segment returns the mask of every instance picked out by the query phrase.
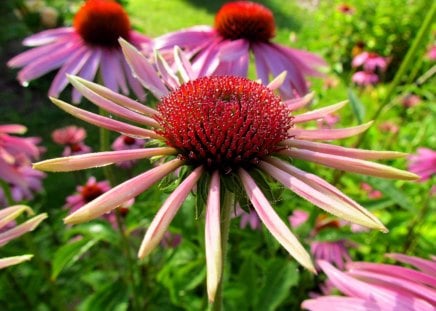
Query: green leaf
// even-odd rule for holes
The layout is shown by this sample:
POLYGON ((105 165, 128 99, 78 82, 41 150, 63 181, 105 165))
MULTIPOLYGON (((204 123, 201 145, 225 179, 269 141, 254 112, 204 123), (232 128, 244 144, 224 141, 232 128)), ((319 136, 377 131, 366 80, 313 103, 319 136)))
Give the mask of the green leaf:
POLYGON ((414 210, 414 207, 407 196, 402 192, 394 185, 393 181, 388 180, 374 179, 368 179, 368 183, 376 189, 381 191, 383 194, 389 198, 396 204, 407 210, 414 210))
POLYGON ((54 258, 52 262, 52 273, 51 277, 54 281, 61 272, 61 271, 71 266, 84 254, 93 246, 100 240, 94 239, 91 240, 83 238, 83 239, 69 243, 59 248, 54 255, 54 258))
POLYGON ((363 104, 351 88, 349 88, 348 91, 348 96, 350 105, 355 116, 359 124, 362 124, 364 120, 365 114, 365 108, 363 104))
POLYGON ((78 310, 81 311, 102 311, 109 310, 120 311, 124 311, 128 310, 128 289, 123 282, 117 281, 105 286, 101 286, 100 290, 89 296, 86 299, 83 303, 79 305, 78 310))
POLYGON ((254 310, 263 311, 271 311, 276 309, 291 293, 290 288, 298 284, 299 274, 296 263, 278 259, 273 259, 266 268, 266 275, 264 284, 257 296, 256 304, 254 310))

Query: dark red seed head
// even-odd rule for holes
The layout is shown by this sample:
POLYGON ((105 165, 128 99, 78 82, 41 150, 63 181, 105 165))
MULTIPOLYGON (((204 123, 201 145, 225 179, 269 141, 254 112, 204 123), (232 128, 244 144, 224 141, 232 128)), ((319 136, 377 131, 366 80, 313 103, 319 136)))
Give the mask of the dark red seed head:
POLYGON ((88 0, 78 11, 74 18, 73 25, 76 30, 87 44, 101 46, 111 48, 118 47, 118 38, 121 37, 127 40, 129 39, 129 33, 131 28, 129 19, 122 6, 113 0, 88 0))
POLYGON ((268 41, 275 36, 275 24, 272 12, 261 4, 255 3, 248 1, 235 1, 223 5, 215 17, 215 28, 220 35, 227 39, 233 40, 240 39, 246 39, 252 41, 268 41))
POLYGON ((101 187, 96 184, 92 184, 90 185, 86 185, 82 187, 81 194, 85 202, 89 202, 100 196, 102 193, 103 195, 103 189, 102 191, 101 187))
POLYGON ((166 140, 168 145, 178 149, 181 156, 190 162, 211 168, 229 171, 241 166, 246 166, 257 160, 278 150, 278 143, 288 137, 287 132, 291 126, 291 119, 290 114, 279 98, 268 88, 260 84, 242 77, 220 76, 205 77, 186 83, 163 99, 158 106, 160 115, 157 119, 163 128, 159 132, 166 140))

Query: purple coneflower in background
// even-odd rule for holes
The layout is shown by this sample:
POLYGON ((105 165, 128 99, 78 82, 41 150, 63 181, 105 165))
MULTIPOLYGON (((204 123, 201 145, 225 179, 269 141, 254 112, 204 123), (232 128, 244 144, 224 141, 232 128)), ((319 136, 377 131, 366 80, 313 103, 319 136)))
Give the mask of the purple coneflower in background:
POLYGON ((52 140, 56 143, 60 145, 65 145, 65 147, 62 155, 67 156, 87 153, 93 151, 90 147, 84 144, 84 141, 86 137, 86 129, 79 127, 73 125, 58 129, 52 132, 52 140))
MULTIPOLYGON (((43 213, 33 217, 25 222, 18 225, 13 222, 18 217, 23 213, 26 212, 30 215, 33 215, 33 211, 27 206, 21 205, 15 205, 0 210, 0 247, 3 246, 12 240, 30 231, 32 231, 38 226, 40 222, 47 218, 47 214, 43 213)), ((31 259, 33 255, 24 255, 18 256, 4 258, 0 258, 0 269, 26 261, 31 259)))
POLYGON ((318 260, 324 260, 335 265, 339 268, 343 269, 346 261, 351 261, 348 248, 355 245, 347 240, 340 239, 342 240, 330 241, 312 241, 310 246, 312 255, 313 255, 316 265, 317 270, 320 270, 320 268, 317 264, 318 260))
MULTIPOLYGON (((42 179, 46 176, 42 172, 35 170, 31 167, 31 162, 38 159, 44 148, 37 146, 41 139, 37 137, 17 137, 12 135, 17 134, 23 134, 28 130, 24 126, 17 124, 0 125, 0 179, 4 181, 8 184, 11 195, 14 202, 18 202, 24 200, 28 200, 33 198, 33 193, 38 192, 42 190, 42 179)), ((4 197, 1 201, 5 201, 4 197)))
POLYGON ((247 212, 238 206, 236 209, 235 217, 241 216, 240 217, 240 228, 243 229, 247 227, 248 224, 252 230, 260 230, 261 228, 261 221, 255 210, 250 208, 249 212, 247 212))
MULTIPOLYGON (((114 150, 123 150, 138 149, 143 148, 146 142, 146 140, 144 139, 136 138, 124 135, 120 135, 120 136, 116 138, 112 144, 111 148, 114 150)), ((116 165, 122 168, 128 169, 133 167, 136 162, 136 161, 131 160, 133 161, 124 161, 115 163, 115 166, 116 165)))
POLYGON ((436 261, 398 254, 388 254, 387 257, 418 268, 414 269, 391 264, 381 264, 365 262, 351 262, 346 265, 347 269, 343 272, 335 268, 326 261, 319 261, 319 265, 328 277, 328 281, 346 296, 337 296, 331 295, 318 297, 314 299, 305 300, 302 304, 302 308, 313 311, 322 311, 326 310, 339 311, 345 310, 366 311, 407 311, 411 310, 434 311, 436 303, 436 261))
POLYGON ((275 23, 273 14, 269 9, 260 4, 249 1, 235 1, 224 4, 216 15, 214 27, 206 26, 196 26, 164 35, 154 40, 154 48, 161 50, 169 49, 175 46, 179 46, 185 49, 193 56, 193 68, 198 72, 198 76, 211 75, 222 75, 247 76, 251 51, 254 55, 257 77, 265 84, 269 82, 271 75, 275 77, 286 70, 288 74, 280 88, 281 96, 288 98, 305 95, 308 91, 304 76, 309 75, 315 76, 320 75, 313 67, 326 65, 322 58, 308 52, 294 49, 274 43, 270 40, 275 36, 275 23))
MULTIPOLYGON (((58 96, 68 83, 65 74, 74 74, 89 80, 93 80, 99 68, 103 84, 114 91, 121 89, 124 94, 129 94, 129 85, 140 99, 144 99, 145 94, 139 83, 134 79, 123 57, 117 40, 120 36, 136 46, 146 47, 150 45, 151 39, 131 29, 129 18, 122 6, 113 0, 87 0, 74 16, 73 27, 64 27, 42 31, 25 39, 23 45, 35 47, 14 57, 8 62, 8 66, 15 68, 22 68, 18 73, 18 79, 22 85, 27 85, 29 81, 37 78, 53 70, 60 68, 49 89, 49 96, 58 96)), ((73 102, 78 103, 81 97, 77 91, 73 90, 73 102)))
POLYGON ((379 73, 385 71, 387 67, 388 63, 387 59, 377 54, 378 53, 364 51, 353 58, 352 63, 352 67, 355 68, 361 67, 364 71, 358 71, 354 73, 352 77, 352 81, 357 84, 363 86, 371 85, 375 84, 379 82, 379 73))
POLYGON ((425 181, 436 173, 436 151, 432 150, 428 148, 418 148, 417 153, 409 156, 408 158, 409 162, 409 170, 420 176, 420 181, 425 181))
POLYGON ((236 182, 241 194, 245 192, 262 222, 272 234, 295 259, 309 269, 314 271, 310 256, 274 210, 252 176, 257 172, 269 176, 317 206, 335 215, 371 228, 388 231, 378 219, 357 203, 320 177, 301 170, 284 159, 300 159, 343 170, 380 177, 413 180, 418 177, 414 174, 366 160, 399 158, 406 155, 398 152, 362 150, 342 147, 313 141, 338 139, 353 136, 367 129, 371 123, 349 128, 313 130, 295 129, 295 125, 318 119, 343 107, 345 102, 295 115, 293 111, 310 103, 311 96, 283 102, 273 91, 281 85, 283 74, 266 86, 242 77, 226 76, 203 77, 192 81, 192 68, 176 47, 174 58, 179 70, 179 76, 172 72, 168 64, 157 53, 154 66, 134 47, 125 41, 120 40, 126 59, 141 83, 160 101, 156 109, 148 107, 99 85, 78 77, 68 77, 72 84, 89 100, 111 114, 113 118, 101 116, 79 108, 57 99, 51 98, 57 106, 78 118, 98 126, 134 137, 150 138, 155 140, 160 147, 94 153, 47 160, 34 164, 35 168, 48 171, 71 171, 107 165, 122 161, 161 156, 161 161, 157 166, 113 188, 65 218, 65 223, 76 224, 91 220, 112 210, 121 203, 135 197, 178 168, 184 166, 191 171, 166 200, 149 226, 138 254, 140 258, 147 256, 160 242, 170 223, 185 200, 200 180, 209 180, 207 193, 205 234, 209 299, 213 301, 221 275, 220 193, 236 192, 238 189, 227 189, 223 181, 230 178, 236 182), (116 116, 142 126, 135 125, 115 119, 116 116))

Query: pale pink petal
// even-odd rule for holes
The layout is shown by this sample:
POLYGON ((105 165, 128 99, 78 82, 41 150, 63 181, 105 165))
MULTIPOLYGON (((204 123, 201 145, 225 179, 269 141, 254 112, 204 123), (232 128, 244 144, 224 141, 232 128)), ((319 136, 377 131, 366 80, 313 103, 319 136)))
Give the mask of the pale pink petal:
POLYGON ((344 107, 347 103, 349 101, 342 101, 342 102, 332 105, 328 106, 318 109, 314 110, 298 115, 293 119, 293 123, 300 123, 321 118, 344 107))
POLYGON ((428 274, 433 277, 436 277, 436 260, 431 261, 416 257, 404 255, 405 254, 392 253, 385 256, 401 262, 404 263, 412 265, 419 269, 423 272, 428 274))
POLYGON ((293 257, 302 265, 311 271, 315 273, 315 269, 312 264, 309 254, 307 252, 290 230, 281 219, 274 210, 255 182, 245 170, 239 168, 239 175, 245 190, 259 217, 270 232, 277 240, 289 253, 293 257))
POLYGON ((116 52, 106 49, 102 49, 102 53, 100 71, 103 82, 104 85, 110 89, 116 92, 118 92, 118 85, 116 75, 117 77, 116 64, 115 66, 116 61, 115 54, 116 52))
POLYGON ((20 256, 16 256, 4 258, 0 258, 0 269, 1 269, 14 265, 22 263, 22 262, 30 260, 33 256, 34 255, 24 255, 20 256))
POLYGON ((66 74, 75 74, 79 72, 92 55, 92 53, 87 47, 83 46, 72 53, 70 57, 61 68, 56 75, 50 87, 48 94, 51 96, 57 97, 60 93, 66 86, 68 83, 67 79, 66 74))
POLYGON ((287 106, 287 107, 290 111, 294 111, 300 108, 304 107, 310 103, 311 103, 314 97, 315 93, 313 92, 307 94, 303 97, 291 99, 283 102, 283 104, 287 106))
POLYGON ((124 134, 128 136, 132 136, 138 138, 161 138, 154 131, 145 129, 138 127, 119 121, 109 118, 101 116, 73 106, 67 103, 57 99, 50 97, 51 101, 60 108, 70 114, 77 118, 87 122, 91 124, 124 134))
POLYGON ((49 43, 55 40, 58 41, 61 37, 65 36, 66 37, 70 37, 75 31, 73 27, 60 27, 62 28, 49 29, 35 34, 28 37, 23 40, 23 44, 27 46, 35 46, 44 45, 49 43))
POLYGON ((64 220, 65 223, 74 224, 85 222, 100 216, 111 211, 119 206, 123 203, 139 195, 165 176, 183 164, 182 160, 174 159, 126 181, 106 192, 68 216, 64 220))
POLYGON ((153 47, 156 49, 160 49, 171 48, 174 46, 179 46, 183 48, 188 47, 194 47, 205 42, 206 40, 210 40, 215 36, 215 32, 212 27, 208 26, 197 26, 185 29, 175 32, 166 34, 157 38, 153 39, 153 47))
POLYGON ((313 151, 326 154, 330 154, 347 157, 358 159, 370 160, 392 159, 405 157, 407 155, 406 153, 391 151, 379 151, 367 150, 361 149, 349 148, 322 143, 301 140, 295 139, 290 139, 283 142, 286 146, 313 151))
POLYGON ((188 58, 185 54, 178 46, 174 46, 173 50, 174 60, 177 69, 183 82, 185 83, 189 81, 193 80, 198 77, 197 76, 195 72, 193 71, 192 66, 188 58))
POLYGON ((131 70, 125 71, 123 67, 123 60, 126 60, 121 52, 122 51, 117 51, 114 56, 114 60, 113 67, 115 71, 113 71, 119 74, 115 74, 118 86, 120 87, 122 93, 128 95, 129 93, 129 89, 127 85, 127 81, 126 74, 131 75, 131 70))
POLYGON ((209 45, 202 50, 195 58, 194 62, 192 63, 192 67, 195 72, 198 72, 198 77, 207 76, 212 75, 220 64, 220 60, 218 56, 220 52, 220 48, 221 40, 216 39, 209 45))
POLYGON ((104 97, 92 90, 82 83, 82 79, 72 76, 68 76, 68 79, 75 88, 84 96, 94 104, 110 113, 121 117, 128 120, 152 127, 159 127, 159 123, 153 119, 123 107, 104 97))
POLYGON ((243 39, 240 39, 236 40, 231 40, 233 41, 226 40, 221 44, 220 45, 219 59, 224 62, 228 61, 232 61, 240 58, 248 54, 249 46, 249 44, 247 40, 243 39))
POLYGON ((39 162, 34 164, 32 168, 45 171, 60 172, 64 172, 100 167, 123 161, 134 160, 156 156, 176 154, 176 150, 169 147, 162 147, 160 148, 136 149, 126 150, 110 151, 106 152, 90 153, 66 157, 51 159, 39 162))
POLYGON ((320 164, 341 170, 367 175, 385 178, 410 180, 415 180, 420 177, 412 173, 377 163, 351 158, 329 154, 325 154, 308 150, 299 150, 294 148, 290 150, 284 150, 278 153, 295 158, 320 164))
POLYGON ((161 241, 170 223, 185 200, 188 195, 194 187, 201 176, 203 172, 203 168, 200 166, 195 169, 171 194, 159 210, 150 225, 141 244, 138 254, 138 258, 143 258, 149 254, 161 241))
POLYGON ((124 57, 122 57, 122 64, 129 84, 131 88, 132 89, 139 100, 139 101, 144 102, 146 99, 146 94, 142 86, 139 81, 134 78, 133 75, 132 71, 124 57))
POLYGON ((327 311, 325 310, 334 311, 347 311, 345 310, 354 311, 381 311, 380 307, 375 302, 359 298, 350 297, 332 296, 326 296, 322 297, 318 297, 314 299, 310 299, 303 301, 301 307, 308 310, 313 311, 327 311))
POLYGON ((33 213, 32 209, 29 207, 25 205, 14 205, 0 210, 0 229, 10 222, 15 219, 24 212, 26 212, 30 215, 34 214, 33 213))
POLYGON ((81 84, 85 87, 96 93, 101 96, 121 106, 145 115, 149 116, 153 116, 157 114, 157 111, 149 107, 131 99, 127 97, 117 93, 105 87, 82 78, 78 77, 74 77, 74 80, 81 84))
POLYGON ((352 222, 360 224, 370 228, 375 228, 386 232, 386 229, 375 216, 343 194, 337 189, 318 177, 314 175, 306 173, 281 161, 271 161, 275 165, 265 162, 261 162, 258 166, 281 183, 297 194, 313 204, 334 215, 352 222), (287 169, 283 171, 281 168, 287 169), (280 168, 276 167, 277 164, 280 168))
POLYGON ((215 297, 216 291, 220 282, 222 274, 222 255, 221 242, 220 219, 220 179, 219 172, 215 171, 212 175, 210 183, 206 209, 205 228, 205 246, 206 252, 207 274, 207 289, 209 301, 213 302, 215 297))
MULTIPOLYGON (((86 80, 92 80, 94 79, 100 64, 101 58, 101 49, 92 49, 92 54, 89 60, 88 61, 82 68, 78 74, 78 76, 86 80)), ((79 93, 77 89, 73 88, 72 93, 72 102, 75 103, 79 103, 81 98, 81 94, 79 93)))
POLYGON ((32 231, 38 226, 40 222, 47 218, 47 214, 43 213, 43 214, 38 215, 17 226, 4 232, 0 233, 0 246, 2 246, 6 244, 11 240, 16 238, 28 232, 32 231))
POLYGON ((295 137, 296 139, 309 140, 329 140, 342 139, 354 136, 359 134, 367 130, 371 126, 373 122, 368 122, 368 123, 360 125, 354 127, 333 129, 322 129, 308 130, 295 128, 291 128, 288 132, 289 135, 295 137))
POLYGON ((149 64, 145 57, 133 46, 125 40, 121 39, 119 41, 123 52, 128 63, 134 74, 144 87, 150 91, 157 98, 161 98, 168 95, 169 91, 161 80, 153 66, 149 64))
POLYGON ((168 87, 173 90, 177 89, 180 85, 179 79, 178 78, 168 64, 164 59, 161 54, 156 51, 155 50, 154 57, 155 63, 158 70, 163 80, 168 87))
POLYGON ((27 130, 28 129, 24 126, 19 124, 3 124, 5 125, 0 125, 0 133, 19 134, 24 134, 27 130))
POLYGON ((271 81, 268 83, 267 87, 272 90, 274 90, 280 88, 284 81, 285 81, 287 73, 288 72, 284 71, 282 73, 277 76, 271 81))

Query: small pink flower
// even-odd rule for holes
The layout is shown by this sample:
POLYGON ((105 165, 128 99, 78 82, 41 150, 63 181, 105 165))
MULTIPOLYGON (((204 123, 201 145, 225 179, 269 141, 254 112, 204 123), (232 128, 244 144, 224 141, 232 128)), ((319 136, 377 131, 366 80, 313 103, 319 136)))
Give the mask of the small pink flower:
POLYGON ((421 98, 419 96, 412 94, 408 94, 401 98, 401 103, 405 108, 409 108, 417 105, 421 102, 421 98))
POLYGON ((392 134, 396 134, 399 130, 399 126, 393 122, 389 121, 384 121, 386 122, 381 123, 378 128, 383 132, 388 132, 392 134))
POLYGON ((418 148, 417 153, 408 157, 409 163, 409 170, 420 176, 420 181, 425 181, 436 173, 436 152, 428 148, 418 148))
POLYGON ((359 72, 355 72, 352 76, 352 81, 358 85, 361 86, 365 86, 377 84, 379 82, 379 78, 377 74, 372 72, 362 71, 357 71, 359 72))
POLYGON ((60 145, 66 145, 62 155, 67 156, 87 153, 93 151, 90 147, 84 144, 84 140, 86 137, 86 129, 78 127, 73 125, 58 129, 52 132, 52 138, 54 142, 60 145))
POLYGON ((361 182, 360 187, 366 194, 368 198, 373 199, 378 199, 382 197, 383 195, 379 190, 373 189, 374 188, 370 185, 366 183, 362 183, 361 182))
POLYGON ((436 44, 432 44, 428 50, 426 55, 429 60, 434 61, 436 60, 436 44))
POLYGON ((362 66, 365 72, 371 72, 375 73, 378 70, 382 71, 382 72, 386 70, 388 63, 387 59, 373 52, 367 52, 365 51, 360 54, 356 55, 353 59, 352 63, 352 67, 355 68, 362 66))
POLYGON ((297 210, 294 210, 292 214, 288 217, 288 220, 292 228, 294 228, 294 229, 298 227, 304 223, 309 219, 309 213, 303 210, 297 210))
MULTIPOLYGON (((144 148, 146 141, 145 139, 134 138, 129 136, 123 135, 121 135, 117 138, 116 138, 112 145, 112 149, 116 151, 121 150, 128 150, 144 148)), ((131 160, 133 161, 127 161, 117 162, 116 165, 123 168, 129 168, 133 167, 136 162, 136 161, 131 160)))
MULTIPOLYGON (((315 263, 319 260, 324 260, 328 262, 336 265, 339 269, 343 269, 346 261, 351 261, 350 254, 349 256, 348 247, 352 244, 346 240, 339 240, 337 241, 313 241, 311 244, 311 252, 315 259, 315 263)), ((317 270, 320 270, 319 266, 316 265, 317 270)))

